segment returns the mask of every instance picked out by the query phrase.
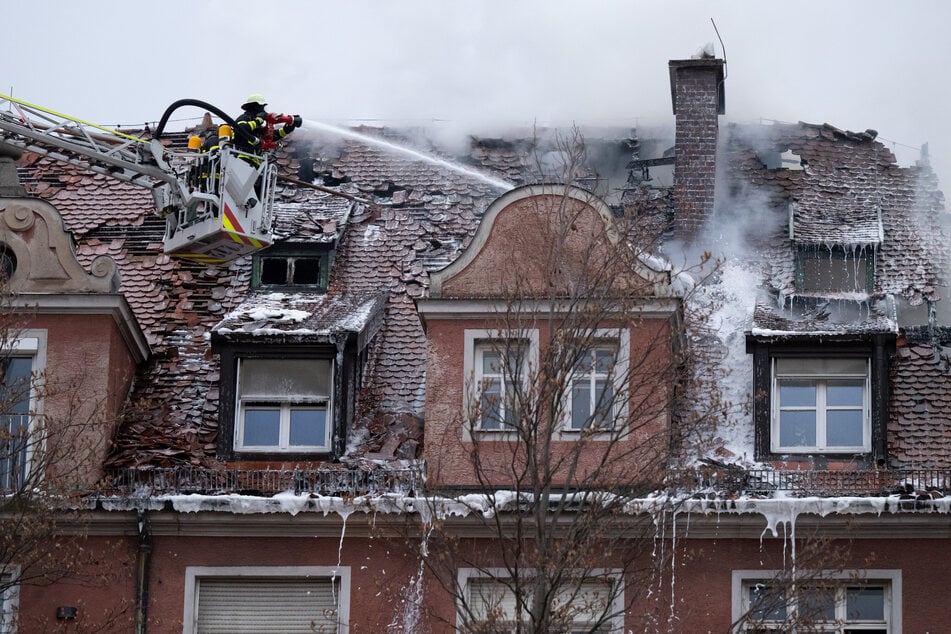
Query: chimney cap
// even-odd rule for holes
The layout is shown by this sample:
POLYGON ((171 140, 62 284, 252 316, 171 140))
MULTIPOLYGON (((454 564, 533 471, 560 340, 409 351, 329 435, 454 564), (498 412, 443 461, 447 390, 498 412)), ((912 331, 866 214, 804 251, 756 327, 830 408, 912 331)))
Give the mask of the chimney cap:
POLYGON ((725 89, 724 85, 725 75, 725 60, 717 58, 708 58, 704 57, 681 60, 669 60, 669 66, 671 93, 673 114, 677 114, 676 88, 678 75, 681 70, 688 70, 714 72, 717 90, 717 114, 725 114, 725 89))

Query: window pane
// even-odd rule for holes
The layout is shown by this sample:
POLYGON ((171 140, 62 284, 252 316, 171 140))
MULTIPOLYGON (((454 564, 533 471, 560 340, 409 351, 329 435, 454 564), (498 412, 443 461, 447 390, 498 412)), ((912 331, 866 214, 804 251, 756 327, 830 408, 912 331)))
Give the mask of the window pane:
POLYGON ((864 442, 863 435, 863 412, 859 410, 829 410, 826 415, 826 424, 827 446, 834 447, 862 446, 864 442))
POLYGON ((0 359, 0 410, 7 414, 27 414, 29 410, 32 366, 32 357, 5 357, 0 359))
POLYGON ((311 285, 320 283, 320 258, 315 258, 299 257, 293 259, 292 265, 293 269, 293 284, 298 285, 311 285))
POLYGON ((852 621, 884 621, 884 587, 848 587, 846 594, 847 620, 852 621))
POLYGON ((483 362, 482 367, 482 372, 485 374, 502 374, 502 369, 501 356, 499 352, 491 351, 484 351, 482 355, 483 362))
POLYGON ((577 381, 573 384, 572 391, 571 420, 571 427, 574 429, 580 429, 584 428, 591 414, 590 399, 590 384, 586 381, 577 381))
POLYGON ((294 446, 324 446, 326 442, 326 413, 325 409, 309 408, 292 408, 290 412, 290 432, 289 445, 294 446))
POLYGON ((286 258, 261 258, 261 283, 266 285, 270 284, 281 285, 288 284, 288 263, 286 258))
POLYGON ((836 590, 832 587, 806 588, 801 592, 798 605, 799 609, 799 615, 807 622, 816 622, 820 621, 831 622, 835 620, 835 606, 836 590))
POLYGON ((262 408, 253 406, 244 408, 243 446, 278 446, 280 431, 280 408, 262 408))
POLYGON ((861 407, 863 404, 864 381, 850 381, 830 380, 827 384, 826 398, 828 406, 844 406, 861 407))
POLYGON ((770 621, 784 621, 786 617, 786 605, 785 594, 782 588, 776 588, 763 584, 757 584, 749 587, 749 619, 755 622, 770 621))
POLYGON ((611 424, 611 412, 613 408, 613 386, 612 382, 606 379, 600 379, 596 381, 596 398, 595 402, 596 414, 596 424, 603 427, 611 424))
POLYGON ((606 373, 610 372, 614 365, 614 352, 610 350, 595 350, 595 367, 597 372, 602 373, 606 373))
POLYGON ((780 446, 785 447, 798 447, 802 446, 811 447, 816 446, 816 430, 815 411, 781 411, 780 416, 780 446))
POLYGON ((780 407, 816 407, 816 385, 814 381, 795 381, 785 380, 780 383, 780 407))
POLYGON ((239 378, 239 387, 242 397, 250 397, 285 400, 302 400, 310 398, 327 398, 330 394, 331 361, 327 359, 242 359, 240 363, 239 378))
POLYGON ((484 429, 496 430, 501 428, 502 401, 501 398, 501 383, 499 379, 483 379, 482 384, 481 407, 481 427, 484 429))

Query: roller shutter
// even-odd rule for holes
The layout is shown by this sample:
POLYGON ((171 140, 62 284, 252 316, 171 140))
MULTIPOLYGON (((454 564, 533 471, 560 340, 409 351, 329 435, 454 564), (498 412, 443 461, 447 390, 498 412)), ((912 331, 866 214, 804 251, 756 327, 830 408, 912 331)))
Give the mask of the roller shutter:
POLYGON ((197 591, 197 634, 205 634, 328 633, 338 632, 336 602, 337 594, 331 579, 293 578, 231 578, 210 577, 199 579, 197 591))

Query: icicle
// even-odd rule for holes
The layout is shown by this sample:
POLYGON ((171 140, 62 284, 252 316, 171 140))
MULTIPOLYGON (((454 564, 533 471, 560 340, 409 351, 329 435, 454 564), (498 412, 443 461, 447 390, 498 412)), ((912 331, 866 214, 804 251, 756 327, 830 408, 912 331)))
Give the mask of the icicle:
POLYGON ((341 567, 342 559, 342 551, 346 530, 347 520, 352 511, 348 510, 345 511, 341 509, 338 512, 342 520, 341 532, 338 544, 338 555, 336 565, 331 572, 331 592, 334 606, 337 604, 336 587, 336 582, 338 571, 341 567))

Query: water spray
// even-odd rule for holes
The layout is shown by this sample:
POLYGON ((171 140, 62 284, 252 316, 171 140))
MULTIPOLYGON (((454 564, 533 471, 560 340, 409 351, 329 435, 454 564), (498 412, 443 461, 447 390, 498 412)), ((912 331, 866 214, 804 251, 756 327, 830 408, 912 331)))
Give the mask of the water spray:
POLYGON ((478 180, 500 190, 507 191, 514 188, 514 184, 504 180, 484 174, 478 171, 441 158, 426 154, 410 148, 392 143, 379 138, 363 134, 341 127, 316 121, 304 119, 305 126, 300 131, 307 132, 319 129, 340 137, 356 140, 375 146, 390 152, 406 155, 416 159, 478 180))

